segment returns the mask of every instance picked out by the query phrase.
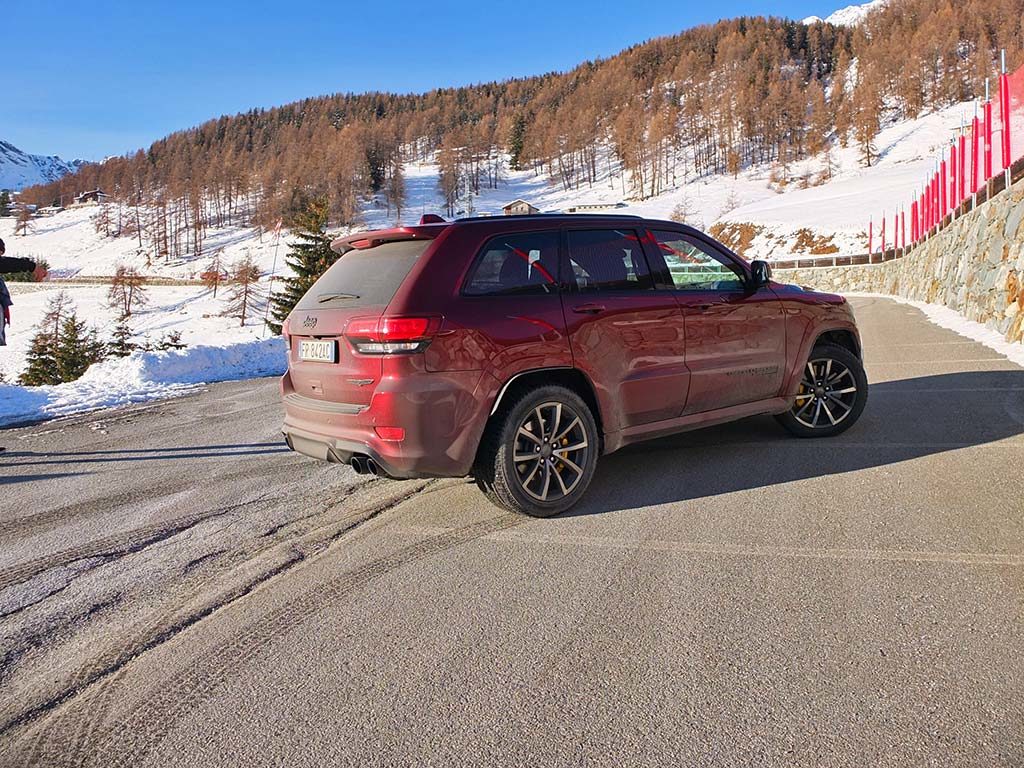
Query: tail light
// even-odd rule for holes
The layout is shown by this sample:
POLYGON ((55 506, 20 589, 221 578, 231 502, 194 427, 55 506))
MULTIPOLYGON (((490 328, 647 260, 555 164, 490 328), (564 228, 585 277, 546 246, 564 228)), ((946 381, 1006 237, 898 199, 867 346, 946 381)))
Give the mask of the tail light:
POLYGON ((399 354, 411 354, 423 351, 440 328, 441 317, 385 317, 376 318, 354 318, 349 322, 344 335, 356 351, 362 354, 384 355, 399 354))

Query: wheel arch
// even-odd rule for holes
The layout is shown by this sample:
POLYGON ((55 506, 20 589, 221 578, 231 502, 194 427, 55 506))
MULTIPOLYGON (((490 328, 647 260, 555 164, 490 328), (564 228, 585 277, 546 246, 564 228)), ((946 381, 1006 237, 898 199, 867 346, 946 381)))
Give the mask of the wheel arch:
POLYGON ((491 409, 489 422, 498 413, 503 403, 511 402, 520 394, 539 386, 548 385, 560 385, 572 390, 582 398, 592 412, 599 434, 603 434, 603 420, 595 389, 588 376, 580 369, 568 366, 540 368, 520 372, 509 378, 500 389, 491 409))
POLYGON ((810 348, 812 350, 820 344, 825 343, 831 343, 846 349, 859 359, 862 359, 862 351, 860 345, 859 340, 854 332, 846 328, 836 328, 823 331, 818 334, 810 348))

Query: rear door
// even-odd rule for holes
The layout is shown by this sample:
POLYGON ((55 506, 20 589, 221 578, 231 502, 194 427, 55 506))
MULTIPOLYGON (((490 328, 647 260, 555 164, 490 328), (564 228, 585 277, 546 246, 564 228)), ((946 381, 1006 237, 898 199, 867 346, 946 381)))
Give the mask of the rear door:
POLYGON ((663 276, 661 281, 675 296, 683 310, 686 333, 686 361, 690 374, 690 390, 684 414, 697 413, 777 397, 781 389, 785 368, 785 328, 782 304, 768 286, 753 292, 747 289, 748 277, 743 265, 709 242, 685 233, 669 231, 652 231, 645 239, 664 264, 655 267, 663 276))
POLYGON ((365 406, 369 404, 382 372, 382 356, 356 354, 343 335, 348 324, 355 319, 375 319, 381 316, 404 279, 432 241, 427 238, 383 243, 372 248, 347 251, 320 277, 295 306, 289 318, 289 368, 292 385, 298 394, 335 403, 365 406))
POLYGON ((611 403, 618 424, 606 424, 606 430, 622 429, 678 416, 686 401, 688 380, 685 358, 683 317, 672 293, 656 290, 636 229, 571 229, 566 232, 567 290, 563 298, 567 325, 575 365, 589 375, 603 402, 611 403))

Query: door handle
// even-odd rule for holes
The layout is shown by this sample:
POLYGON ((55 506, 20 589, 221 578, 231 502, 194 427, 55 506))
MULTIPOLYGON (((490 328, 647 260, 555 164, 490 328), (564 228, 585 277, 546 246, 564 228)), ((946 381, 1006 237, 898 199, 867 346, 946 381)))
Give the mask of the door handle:
POLYGON ((594 303, 587 303, 585 304, 576 305, 571 308, 573 312, 581 314, 596 314, 606 311, 606 306, 594 303))
POLYGON ((710 309, 713 307, 726 307, 730 306, 730 302, 722 299, 704 302, 690 305, 691 308, 700 311, 705 311, 710 309))

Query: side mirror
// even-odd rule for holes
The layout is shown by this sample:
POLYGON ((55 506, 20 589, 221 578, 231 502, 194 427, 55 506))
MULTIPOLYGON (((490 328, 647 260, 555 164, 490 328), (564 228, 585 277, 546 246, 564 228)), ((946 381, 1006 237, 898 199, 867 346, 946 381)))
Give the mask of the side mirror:
POLYGON ((772 275, 771 268, 767 262, 762 260, 756 260, 751 263, 752 277, 752 288, 756 290, 769 284, 772 275))

